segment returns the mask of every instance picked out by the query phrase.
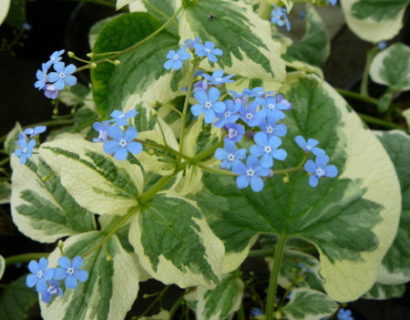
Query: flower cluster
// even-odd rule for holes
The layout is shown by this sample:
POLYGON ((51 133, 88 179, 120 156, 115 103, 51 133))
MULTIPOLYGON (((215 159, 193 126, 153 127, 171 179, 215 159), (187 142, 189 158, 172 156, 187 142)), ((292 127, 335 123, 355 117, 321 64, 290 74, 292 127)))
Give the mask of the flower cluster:
POLYGON ((128 156, 128 153, 139 154, 142 150, 142 144, 138 142, 134 141, 138 134, 136 128, 128 125, 128 120, 133 118, 139 113, 135 110, 130 110, 124 113, 118 110, 114 110, 111 114, 112 119, 101 122, 97 122, 93 124, 93 128, 99 133, 98 137, 93 139, 93 142, 103 142, 103 149, 108 154, 113 154, 116 160, 126 160, 128 156))
POLYGON ((36 76, 37 80, 34 85, 34 87, 40 90, 43 90, 46 97, 50 99, 56 99, 59 91, 63 90, 67 86, 72 86, 77 83, 77 79, 73 74, 76 70, 76 66, 72 64, 66 66, 61 60, 61 56, 64 52, 64 49, 59 51, 54 51, 47 62, 42 64, 42 68, 36 72, 36 76), (49 72, 51 67, 53 68, 54 72, 49 72))
POLYGON ((58 259, 59 268, 48 268, 48 260, 45 258, 41 258, 38 262, 34 260, 30 261, 28 268, 31 273, 26 277, 26 285, 31 288, 35 287, 37 292, 41 295, 42 302, 49 303, 55 295, 63 296, 63 291, 60 285, 60 281, 64 280, 65 288, 74 289, 78 286, 78 281, 83 282, 87 281, 88 277, 88 272, 80 269, 83 264, 83 259, 77 255, 72 261, 68 258, 63 256, 58 259))
POLYGON ((337 314, 338 320, 354 320, 351 310, 340 308, 337 314))
POLYGON ((174 69, 172 70, 177 70, 181 69, 183 65, 183 61, 191 59, 191 53, 202 59, 207 58, 209 62, 213 62, 214 64, 218 60, 217 56, 221 56, 223 53, 222 49, 215 48, 215 43, 207 40, 204 44, 200 38, 195 38, 194 40, 190 39, 186 40, 177 51, 171 50, 167 53, 166 58, 168 59, 164 64, 164 68, 167 70, 174 69))
POLYGON ((309 182, 310 186, 315 187, 317 186, 320 178, 324 177, 328 177, 332 178, 338 176, 338 169, 333 165, 328 165, 329 160, 328 156, 323 149, 317 147, 320 141, 310 138, 306 141, 302 136, 296 136, 295 141, 299 147, 307 153, 311 153, 316 156, 315 161, 311 160, 306 161, 304 165, 304 170, 310 174, 309 182))
POLYGON ((285 26, 288 32, 291 30, 291 24, 288 17, 288 13, 286 8, 278 7, 280 6, 275 5, 274 8, 271 13, 271 22, 279 27, 281 27, 285 26))
POLYGON ((19 159, 20 164, 25 164, 28 158, 32 156, 33 149, 37 143, 33 138, 46 131, 47 128, 44 126, 38 126, 33 128, 28 128, 19 134, 18 139, 15 143, 18 146, 14 153, 19 159))

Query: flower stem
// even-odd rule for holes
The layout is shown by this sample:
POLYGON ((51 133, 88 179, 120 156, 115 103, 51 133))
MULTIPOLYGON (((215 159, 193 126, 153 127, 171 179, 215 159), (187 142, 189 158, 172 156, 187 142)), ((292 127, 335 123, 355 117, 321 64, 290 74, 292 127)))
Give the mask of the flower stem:
POLYGON ((16 255, 5 258, 6 264, 7 265, 12 265, 18 263, 24 263, 28 262, 32 260, 37 260, 43 257, 47 257, 49 254, 49 252, 39 252, 35 253, 29 253, 16 255))
POLYGON ((276 296, 277 290, 277 282, 279 274, 285 247, 287 236, 285 235, 278 235, 278 241, 276 245, 274 256, 273 267, 270 276, 266 306, 265 315, 266 313, 266 320, 273 320, 273 313, 275 305, 276 296))
POLYGON ((370 67, 372 61, 374 57, 378 51, 377 47, 373 47, 375 48, 371 48, 367 53, 366 58, 366 62, 365 67, 362 78, 360 89, 360 94, 364 96, 368 97, 368 83, 370 67))
POLYGON ((374 117, 359 113, 360 118, 367 123, 369 123, 379 125, 387 128, 403 130, 406 131, 405 129, 395 123, 380 119, 374 117))

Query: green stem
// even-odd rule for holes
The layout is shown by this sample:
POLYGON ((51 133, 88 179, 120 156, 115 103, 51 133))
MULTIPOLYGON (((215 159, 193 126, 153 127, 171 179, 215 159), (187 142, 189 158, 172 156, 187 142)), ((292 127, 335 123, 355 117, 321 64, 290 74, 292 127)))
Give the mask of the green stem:
POLYGON ((199 163, 196 165, 205 171, 206 171, 218 174, 233 176, 237 176, 238 175, 230 171, 226 170, 224 170, 216 168, 208 167, 199 163))
POLYGON ((405 129, 395 123, 380 119, 374 117, 359 113, 360 118, 365 121, 365 122, 382 126, 387 128, 394 129, 404 130, 405 132, 405 129))
POLYGON ((274 252, 274 250, 272 249, 261 249, 257 250, 253 250, 249 252, 248 257, 263 257, 272 256, 272 255, 274 252))
POLYGON ((184 301, 184 296, 180 296, 182 297, 179 297, 177 301, 176 301, 172 307, 169 312, 169 319, 172 319, 174 315, 180 306, 184 301))
POLYGON ((366 62, 365 67, 362 78, 360 89, 360 94, 367 97, 369 95, 368 92, 368 83, 370 67, 372 61, 378 50, 377 51, 377 47, 375 48, 373 48, 368 51, 366 57, 366 62))
POLYGON ((213 155, 216 149, 223 146, 223 141, 221 141, 219 142, 210 148, 200 153, 191 159, 192 162, 197 162, 207 158, 212 155, 213 155))
POLYGON ((8 162, 10 158, 8 157, 5 158, 0 161, 0 168, 2 166, 8 162))
POLYGON ((273 174, 275 175, 280 174, 284 174, 292 172, 295 172, 303 170, 303 167, 301 166, 296 166, 298 167, 294 167, 280 170, 273 170, 273 174))
POLYGON ((145 204, 168 184, 177 174, 180 171, 185 167, 185 163, 181 168, 176 169, 174 173, 170 175, 166 176, 163 177, 154 184, 149 190, 139 196, 139 201, 141 204, 145 204))
POLYGON ((266 320, 273 320, 273 315, 275 304, 277 289, 277 282, 284 252, 284 250, 287 238, 285 235, 278 235, 278 241, 276 245, 274 256, 273 266, 270 277, 269 284, 268 293, 265 312, 266 316, 266 320))
POLYGON ((192 66, 192 68, 188 78, 189 79, 189 83, 185 98, 181 120, 180 126, 179 143, 180 141, 179 149, 179 153, 182 154, 184 145, 185 135, 185 130, 186 120, 188 109, 189 100, 192 93, 193 83, 194 81, 195 71, 199 64, 199 60, 195 60, 192 66))
POLYGON ((260 2, 258 12, 259 17, 266 20, 270 18, 269 17, 272 7, 266 0, 260 0, 260 2))
POLYGON ((51 253, 47 252, 39 252, 35 253, 29 253, 16 255, 5 258, 6 264, 7 265, 12 265, 18 263, 24 263, 28 262, 32 260, 37 260, 43 257, 46 257, 51 253))
POLYGON ((367 96, 361 95, 363 94, 358 93, 343 89, 338 88, 337 90, 341 95, 345 97, 354 99, 360 101, 365 102, 372 105, 377 106, 378 104, 378 100, 367 96))

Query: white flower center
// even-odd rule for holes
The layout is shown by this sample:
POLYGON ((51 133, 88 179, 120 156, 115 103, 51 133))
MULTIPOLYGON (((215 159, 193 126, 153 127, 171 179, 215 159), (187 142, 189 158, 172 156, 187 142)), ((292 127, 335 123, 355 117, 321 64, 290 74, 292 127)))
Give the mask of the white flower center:
POLYGON ((235 159, 235 155, 231 153, 230 155, 229 153, 227 157, 228 161, 233 162, 235 159))
POLYGON ((264 149, 265 153, 271 153, 272 149, 271 146, 265 146, 264 149))
POLYGON ((204 105, 206 109, 210 109, 212 106, 212 102, 208 101, 204 104, 204 105))
POLYGON ((65 73, 60 73, 59 76, 61 79, 65 78, 66 74, 65 76, 65 73))
POLYGON ((98 139, 105 140, 107 139, 108 135, 106 131, 102 130, 99 131, 99 135, 98 139))
POLYGON ((215 81, 217 82, 221 82, 224 80, 221 78, 216 78, 215 81))
POLYGON ((53 286, 49 286, 48 290, 47 290, 50 295, 54 295, 58 293, 58 292, 57 288, 53 286))
POLYGON ((66 274, 73 275, 74 273, 74 268, 70 267, 68 268, 67 268, 66 272, 68 273, 66 274))
POLYGON ((273 134, 273 127, 272 126, 268 126, 266 129, 267 133, 271 134, 272 132, 273 134))
POLYGON ((305 150, 307 151, 311 151, 312 150, 312 146, 308 144, 308 145, 305 146, 305 150))
POLYGON ((247 176, 254 176, 255 172, 253 169, 248 169, 246 172, 247 176))
POLYGON ((23 148, 22 151, 22 153, 27 153, 28 149, 29 148, 23 148))
POLYGON ((43 271, 41 270, 37 272, 37 276, 38 278, 42 278, 43 276, 43 271))
POLYGON ((207 54, 211 53, 212 50, 209 48, 205 48, 205 52, 209 53, 207 54))
POLYGON ((272 110, 275 110, 276 107, 275 104, 271 103, 269 105, 268 103, 268 108, 272 110))
POLYGON ((125 147, 127 146, 127 141, 124 139, 120 139, 119 142, 120 147, 124 148, 125 147))
POLYGON ((228 132, 228 134, 229 138, 233 138, 237 136, 238 133, 237 130, 230 128, 228 132))
POLYGON ((231 117, 231 112, 227 111, 228 112, 225 112, 224 116, 225 114, 225 118, 227 118, 231 117))
POLYGON ((251 113, 247 113, 246 115, 246 119, 251 120, 253 118, 253 114, 251 113))
POLYGON ((174 55, 173 59, 175 60, 179 60, 180 58, 180 56, 178 55, 174 55))
POLYGON ((319 166, 316 170, 316 173, 315 173, 319 178, 324 176, 325 175, 325 171, 320 167, 319 166))

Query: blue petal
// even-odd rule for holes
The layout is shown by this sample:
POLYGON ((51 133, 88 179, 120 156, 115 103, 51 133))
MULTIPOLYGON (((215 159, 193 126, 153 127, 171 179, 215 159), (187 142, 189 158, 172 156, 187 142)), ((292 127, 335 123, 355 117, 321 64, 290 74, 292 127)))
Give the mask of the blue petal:
POLYGON ((325 154, 319 154, 318 156, 317 154, 316 160, 316 164, 321 167, 325 167, 329 161, 329 157, 325 154))
POLYGON ((76 256, 76 258, 75 256, 72 262, 72 267, 76 269, 80 268, 83 264, 83 260, 80 256, 76 256))
POLYGON ((57 73, 63 73, 65 70, 65 64, 62 62, 58 62, 54 64, 54 68, 57 73))
POLYGON ((141 153, 143 148, 142 149, 142 144, 138 142, 130 142, 132 143, 128 143, 127 148, 128 151, 133 154, 137 154, 141 153))
POLYGON ((268 144, 268 140, 266 134, 263 132, 259 132, 254 135, 254 140, 258 145, 263 147, 267 145, 268 144))
POLYGON ((120 147, 119 143, 115 140, 106 140, 103 145, 103 150, 108 154, 112 154, 116 152, 117 152, 120 147))
POLYGON ((287 157, 287 153, 286 151, 282 149, 277 149, 279 150, 275 150, 272 154, 274 158, 278 160, 282 160, 282 161, 286 159, 287 157))
POLYGON ((309 182, 310 186, 315 187, 318 185, 318 180, 319 180, 317 176, 316 175, 312 175, 311 177, 310 175, 309 182))
POLYGON ((205 117, 204 121, 209 124, 214 122, 216 118, 215 113, 213 110, 207 110, 205 113, 205 117))
POLYGON ((237 177, 236 182, 238 188, 241 189, 246 188, 249 184, 249 176, 245 175, 240 175, 242 176, 237 177))
POLYGON ((223 54, 223 51, 220 49, 217 48, 213 50, 213 54, 216 55, 220 56, 221 55, 223 54))
POLYGON ((48 81, 53 83, 54 82, 58 80, 59 79, 59 75, 55 72, 50 72, 52 73, 48 74, 48 81))
POLYGON ((202 105, 196 104, 198 105, 195 105, 191 107, 191 111, 194 116, 198 116, 202 114, 203 112, 204 114, 204 109, 202 105))
POLYGON ((174 60, 169 60, 165 62, 164 65, 163 65, 166 70, 170 70, 173 66, 174 64, 174 60))
POLYGON ((248 157, 246 163, 249 168, 255 168, 259 165, 259 161, 257 157, 253 155, 252 155, 248 157))
POLYGON ((51 268, 50 269, 46 269, 44 272, 43 278, 48 281, 52 279, 53 279, 55 271, 55 269, 51 268))
POLYGON ((195 99, 200 103, 203 104, 208 101, 208 97, 207 93, 204 90, 200 89, 202 90, 197 90, 194 94, 195 99))
POLYGON ((213 87, 209 90, 208 95, 209 99, 211 102, 215 102, 219 99, 220 95, 220 91, 216 88, 213 87))
POLYGON ((73 276, 68 276, 65 280, 65 286, 68 288, 73 289, 77 287, 77 279, 73 276))
POLYGON ((175 60, 173 67, 174 70, 178 70, 182 68, 183 64, 182 61, 178 60, 175 60))
POLYGON ((264 151, 263 147, 262 147, 258 145, 252 145, 250 148, 250 152, 252 155, 261 156, 263 153, 264 155, 264 151))
POLYGON ((333 165, 328 165, 330 166, 326 166, 325 170, 326 174, 326 177, 330 177, 332 178, 337 176, 338 174, 338 169, 333 165))
POLYGON ((309 173, 314 173, 317 167, 316 163, 312 160, 308 160, 304 165, 304 170, 308 172, 309 173))
POLYGON ((43 258, 40 258, 38 265, 39 265, 39 269, 42 270, 46 269, 48 265, 48 260, 46 258, 42 257, 43 258))
POLYGON ((30 287, 31 288, 35 286, 39 278, 35 275, 31 274, 29 274, 26 279, 26 283, 27 287, 30 287))
POLYGON ((263 189, 264 185, 263 179, 257 176, 253 176, 250 180, 251 187, 254 192, 259 192, 263 189))
POLYGON ((54 84, 55 90, 60 90, 64 89, 65 85, 65 83, 63 79, 58 79, 54 84))
POLYGON ((65 69, 65 73, 66 75, 70 75, 76 71, 76 66, 73 64, 68 65, 65 69))
POLYGON ((107 132, 109 136, 116 140, 122 139, 124 136, 123 132, 120 127, 114 126, 112 128, 111 126, 107 132))
POLYGON ((217 62, 217 60, 216 56, 211 53, 210 52, 207 56, 209 61, 211 62, 215 62, 213 63, 217 62))
POLYGON ((51 299, 52 298, 51 294, 47 291, 43 291, 42 293, 41 291, 41 298, 43 302, 48 303, 51 299))
POLYGON ((237 162, 235 162, 232 167, 232 170, 235 174, 242 175, 246 173, 247 168, 244 163, 243 163, 239 161, 237 162))
POLYGON ((42 279, 38 279, 38 281, 36 285, 36 291, 40 293, 46 291, 48 286, 47 287, 47 283, 46 280, 42 279))
POLYGON ((36 273, 42 269, 38 267, 40 266, 39 265, 37 261, 33 260, 32 259, 29 263, 28 268, 30 271, 31 272, 35 274, 36 273))
POLYGON ((74 274, 74 275, 77 279, 78 280, 82 282, 83 282, 87 281, 88 277, 88 272, 84 270, 76 270, 74 274))
POLYGON ((114 155, 115 159, 116 159, 120 161, 122 161, 126 159, 128 154, 127 149, 125 148, 118 148, 120 149, 116 151, 114 155))
POLYGON ((75 76, 69 75, 65 77, 65 83, 70 86, 74 86, 77 82, 77 78, 75 76))
POLYGON ((261 160, 261 166, 265 168, 271 168, 273 165, 273 161, 271 156, 265 153, 262 157, 261 160))
POLYGON ((129 127, 125 132, 124 136, 125 140, 130 141, 135 139, 137 135, 137 130, 133 127, 129 127))
POLYGON ((223 160, 227 157, 227 153, 225 149, 219 148, 215 151, 214 157, 218 160, 223 160))
POLYGON ((56 268, 54 274, 54 279, 57 280, 62 280, 66 278, 67 276, 67 274, 66 269, 58 268, 56 268))
POLYGON ((282 140, 279 138, 275 136, 271 136, 269 140, 269 145, 273 148, 271 149, 276 149, 278 147, 282 144, 282 140))
POLYGON ((166 56, 166 58, 171 59, 173 59, 174 55, 175 57, 176 52, 174 50, 170 50, 170 52, 169 50, 166 56))
POLYGON ((70 259, 64 256, 63 256, 59 258, 58 261, 59 266, 61 266, 63 268, 68 268, 72 267, 70 259))

